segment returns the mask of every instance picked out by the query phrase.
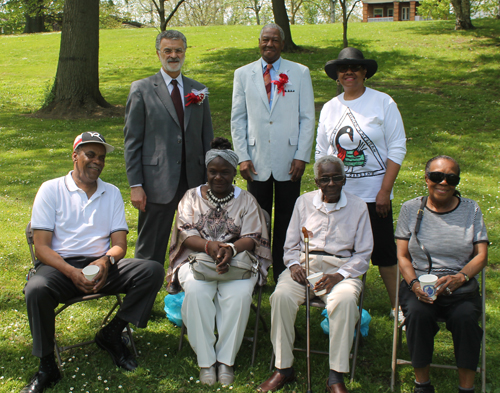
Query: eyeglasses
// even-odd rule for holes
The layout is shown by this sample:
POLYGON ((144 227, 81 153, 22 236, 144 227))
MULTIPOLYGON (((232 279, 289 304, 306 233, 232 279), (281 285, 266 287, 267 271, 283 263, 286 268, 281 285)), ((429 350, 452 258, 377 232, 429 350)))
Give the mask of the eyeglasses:
POLYGON ((337 71, 343 73, 347 72, 349 69, 353 72, 357 72, 365 68, 362 65, 358 64, 356 65, 341 65, 337 66, 337 71))
POLYGON ((460 177, 458 175, 454 174, 446 174, 442 172, 429 172, 427 175, 428 179, 432 181, 434 183, 440 183, 444 180, 446 179, 447 184, 451 186, 456 186, 458 185, 460 181, 460 177))
POLYGON ((329 184, 331 180, 334 183, 340 183, 344 181, 345 177, 342 175, 338 175, 336 176, 325 176, 318 179, 317 180, 320 185, 325 186, 329 184))
POLYGON ((163 54, 168 55, 172 54, 174 52, 178 55, 182 55, 185 51, 185 49, 179 48, 175 49, 165 48, 162 52, 163 54))

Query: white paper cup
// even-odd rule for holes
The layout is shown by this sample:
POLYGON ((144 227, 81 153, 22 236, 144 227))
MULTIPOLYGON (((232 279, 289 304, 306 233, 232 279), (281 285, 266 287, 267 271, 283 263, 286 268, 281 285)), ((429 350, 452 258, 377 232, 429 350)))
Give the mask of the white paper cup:
POLYGON ((439 278, 435 275, 431 274, 426 274, 419 277, 419 281, 421 285, 422 290, 433 300, 436 300, 437 296, 436 295, 436 290, 435 285, 438 279, 439 278))
POLYGON ((82 271, 87 280, 92 281, 97 274, 98 274, 100 269, 99 266, 95 265, 87 265, 82 271))
MULTIPOLYGON (((318 273, 314 273, 308 276, 307 279, 311 285, 311 286, 313 289, 317 281, 319 281, 323 276, 323 272, 316 272, 318 273)), ((314 291, 315 295, 320 296, 324 295, 326 293, 326 289, 325 289, 318 291, 314 291)))

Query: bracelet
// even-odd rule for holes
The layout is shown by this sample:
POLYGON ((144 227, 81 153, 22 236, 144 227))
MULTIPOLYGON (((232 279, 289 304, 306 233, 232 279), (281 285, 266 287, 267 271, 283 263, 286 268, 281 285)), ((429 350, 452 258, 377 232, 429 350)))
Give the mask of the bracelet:
POLYGON ((208 247, 208 246, 211 241, 207 240, 206 244, 205 245, 205 253, 208 254, 209 254, 208 247))
POLYGON ((465 282, 469 282, 470 279, 468 275, 465 273, 461 271, 459 273, 464 275, 465 279, 465 282))
POLYGON ((225 243, 225 245, 230 247, 231 248, 233 253, 233 257, 237 255, 237 251, 235 245, 232 243, 225 243))
POLYGON ((408 289, 411 291, 412 291, 412 287, 413 287, 415 283, 419 282, 420 281, 416 278, 412 280, 408 285, 408 289))

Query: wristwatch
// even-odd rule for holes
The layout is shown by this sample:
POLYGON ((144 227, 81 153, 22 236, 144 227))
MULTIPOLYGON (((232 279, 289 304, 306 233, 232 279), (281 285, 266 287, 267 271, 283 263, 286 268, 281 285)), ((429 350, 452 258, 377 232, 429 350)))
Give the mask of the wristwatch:
POLYGON ((107 258, 108 256, 108 259, 111 265, 114 265, 115 263, 115 258, 113 256, 106 254, 105 255, 107 258))
POLYGON ((233 253, 233 257, 236 256, 237 252, 235 245, 232 243, 225 243, 226 246, 230 246, 228 247, 231 248, 233 253))
POLYGON ((461 271, 458 273, 464 275, 465 278, 465 282, 468 282, 470 280, 469 276, 465 273, 461 271))

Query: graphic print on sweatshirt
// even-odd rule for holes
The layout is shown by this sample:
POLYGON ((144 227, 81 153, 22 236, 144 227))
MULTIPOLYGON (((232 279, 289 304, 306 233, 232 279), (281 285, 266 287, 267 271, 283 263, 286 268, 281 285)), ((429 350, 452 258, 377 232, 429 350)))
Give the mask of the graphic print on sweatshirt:
POLYGON ((336 156, 342 160, 345 167, 346 177, 353 178, 367 177, 381 175, 385 174, 386 167, 377 148, 370 138, 365 134, 358 124, 350 108, 347 108, 334 130, 329 141, 333 148, 336 156))

